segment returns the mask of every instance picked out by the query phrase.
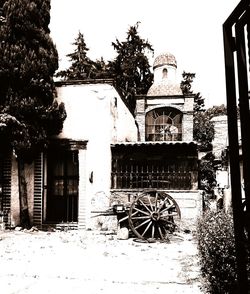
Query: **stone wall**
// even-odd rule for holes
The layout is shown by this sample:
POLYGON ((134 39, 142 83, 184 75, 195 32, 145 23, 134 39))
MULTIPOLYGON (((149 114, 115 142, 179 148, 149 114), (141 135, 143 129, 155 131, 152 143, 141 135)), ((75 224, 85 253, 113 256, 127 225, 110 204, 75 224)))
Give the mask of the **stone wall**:
POLYGON ((139 137, 139 141, 145 141, 145 97, 141 96, 139 97, 137 97, 136 112, 136 120, 138 125, 139 137))
POLYGON ((213 143, 212 141, 213 147, 213 152, 215 156, 217 159, 221 157, 221 152, 227 147, 228 143, 228 131, 227 126, 228 128, 227 120, 227 116, 225 115, 221 116, 217 116, 212 119, 212 121, 214 124, 214 129, 215 133, 213 143))
POLYGON ((183 127, 182 128, 182 140, 185 141, 190 142, 188 141, 193 141, 193 113, 189 112, 189 113, 187 112, 183 114, 183 118, 182 123, 183 127))

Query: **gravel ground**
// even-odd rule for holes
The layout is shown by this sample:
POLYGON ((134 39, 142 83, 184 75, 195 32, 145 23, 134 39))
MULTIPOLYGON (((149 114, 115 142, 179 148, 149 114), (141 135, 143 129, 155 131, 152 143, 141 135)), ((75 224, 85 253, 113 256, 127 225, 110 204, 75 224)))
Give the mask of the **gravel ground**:
POLYGON ((0 288, 1 294, 27 293, 32 294, 67 293, 78 294, 120 293, 138 294, 185 293, 203 293, 200 289, 200 275, 198 263, 196 241, 191 234, 179 234, 172 237, 170 244, 157 242, 153 243, 140 243, 131 238, 127 240, 117 240, 116 235, 102 232, 58 231, 54 232, 34 231, 5 231, 0 233, 0 288))

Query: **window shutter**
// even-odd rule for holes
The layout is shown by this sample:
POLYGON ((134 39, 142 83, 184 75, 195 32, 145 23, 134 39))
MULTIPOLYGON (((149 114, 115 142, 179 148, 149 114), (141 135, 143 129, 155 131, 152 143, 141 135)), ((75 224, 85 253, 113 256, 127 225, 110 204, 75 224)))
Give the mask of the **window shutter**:
POLYGON ((2 159, 2 186, 3 184, 2 191, 2 202, 3 216, 3 220, 5 224, 6 228, 10 228, 11 224, 10 218, 11 204, 11 169, 12 157, 10 153, 3 158, 2 159))
POLYGON ((42 205, 43 185, 43 153, 39 154, 35 160, 34 165, 34 203, 33 220, 33 224, 39 228, 43 227, 42 226, 42 205))

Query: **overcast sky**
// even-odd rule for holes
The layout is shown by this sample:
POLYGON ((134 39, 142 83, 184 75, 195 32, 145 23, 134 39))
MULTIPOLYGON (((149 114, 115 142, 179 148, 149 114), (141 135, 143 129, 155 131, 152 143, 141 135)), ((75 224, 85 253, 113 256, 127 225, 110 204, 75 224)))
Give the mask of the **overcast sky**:
POLYGON ((88 56, 94 60, 102 57, 106 60, 111 60, 117 55, 111 44, 117 38, 121 41, 125 40, 129 26, 134 25, 139 21, 139 35, 151 43, 155 51, 154 57, 152 57, 151 64, 158 53, 169 52, 175 55, 177 62, 177 77, 180 81, 183 70, 196 73, 194 90, 200 92, 205 99, 208 107, 226 103, 222 24, 240 1, 236 0, 156 0, 152 1, 146 0, 73 0, 51 0, 51 21, 50 25, 51 35, 59 53, 60 70, 68 66, 66 55, 74 50, 72 43, 80 30, 83 34, 88 48, 88 56))

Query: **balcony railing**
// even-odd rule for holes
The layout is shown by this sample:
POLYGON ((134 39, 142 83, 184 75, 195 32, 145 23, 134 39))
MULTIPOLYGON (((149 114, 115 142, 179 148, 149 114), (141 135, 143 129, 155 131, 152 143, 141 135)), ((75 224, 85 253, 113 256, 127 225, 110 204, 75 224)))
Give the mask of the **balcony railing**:
POLYGON ((146 171, 142 172, 122 171, 118 171, 112 172, 111 178, 112 184, 112 189, 128 189, 149 188, 153 188, 173 190, 191 190, 191 172, 166 172, 158 170, 160 171, 148 172, 146 171))

